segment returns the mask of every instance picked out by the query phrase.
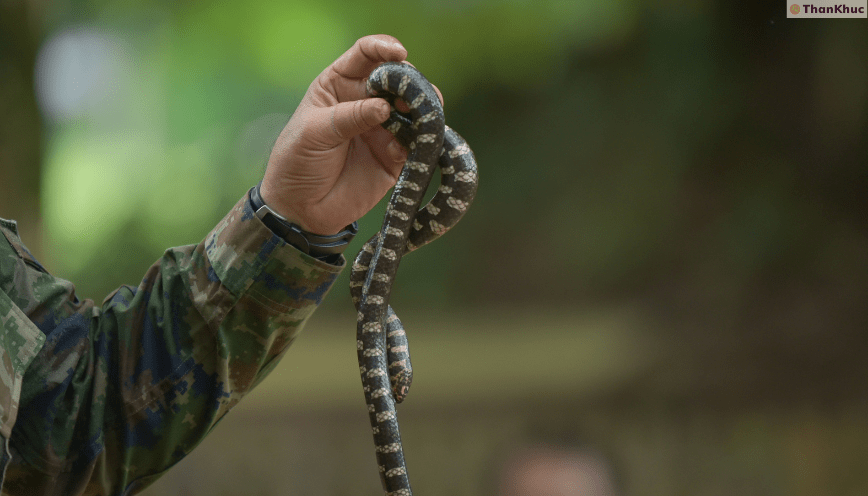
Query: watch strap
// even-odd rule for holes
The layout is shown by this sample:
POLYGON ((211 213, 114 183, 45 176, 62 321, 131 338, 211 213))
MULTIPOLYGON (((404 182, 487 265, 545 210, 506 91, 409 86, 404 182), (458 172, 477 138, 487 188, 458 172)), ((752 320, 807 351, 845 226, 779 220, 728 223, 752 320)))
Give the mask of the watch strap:
POLYGON ((315 258, 331 263, 337 261, 350 242, 358 232, 358 223, 354 222, 336 234, 328 235, 315 234, 304 230, 296 224, 292 223, 269 207, 262 198, 260 193, 261 181, 250 190, 250 202, 255 214, 272 232, 303 252, 315 258))

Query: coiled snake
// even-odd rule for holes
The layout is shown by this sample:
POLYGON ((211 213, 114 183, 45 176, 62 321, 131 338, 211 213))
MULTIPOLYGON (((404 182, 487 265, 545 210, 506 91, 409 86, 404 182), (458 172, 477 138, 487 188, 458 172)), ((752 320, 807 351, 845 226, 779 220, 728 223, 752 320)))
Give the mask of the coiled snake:
POLYGON ((406 396, 412 377, 406 335, 400 321, 389 304, 391 289, 402 256, 435 239, 455 225, 465 213, 476 193, 478 178, 476 163, 472 152, 464 140, 447 126, 440 101, 431 84, 411 65, 385 62, 371 73, 367 82, 368 96, 386 98, 392 105, 391 117, 382 124, 409 150, 408 157, 389 202, 382 228, 363 247, 352 266, 350 290, 358 312, 357 333, 358 361, 372 428, 381 480, 387 496, 411 496, 395 407, 406 396), (431 201, 420 209, 423 196, 438 165, 441 169, 441 184, 431 201), (410 109, 409 118, 395 109, 396 98, 402 98, 410 109))

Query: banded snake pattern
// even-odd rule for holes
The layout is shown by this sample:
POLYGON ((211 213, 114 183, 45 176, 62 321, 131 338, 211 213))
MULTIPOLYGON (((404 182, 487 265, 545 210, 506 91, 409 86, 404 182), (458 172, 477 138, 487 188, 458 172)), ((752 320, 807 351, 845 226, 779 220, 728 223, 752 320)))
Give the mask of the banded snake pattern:
POLYGON ((387 99, 392 107, 391 117, 381 125, 390 131, 408 151, 408 156, 389 202, 381 230, 367 241, 357 256, 352 267, 350 287, 353 301, 358 311, 357 332, 358 362, 373 434, 381 480, 387 496, 412 496, 395 407, 407 394, 413 376, 406 334, 399 319, 389 304, 391 289, 402 256, 436 239, 456 224, 472 202, 477 189, 478 173, 474 155, 464 140, 446 125, 442 105, 432 86, 419 71, 407 64, 387 62, 376 68, 367 79, 367 95, 387 99), (441 184, 432 199, 420 210, 421 202, 437 166, 441 169, 441 184), (409 117, 395 109, 396 98, 401 98, 409 107, 409 117))

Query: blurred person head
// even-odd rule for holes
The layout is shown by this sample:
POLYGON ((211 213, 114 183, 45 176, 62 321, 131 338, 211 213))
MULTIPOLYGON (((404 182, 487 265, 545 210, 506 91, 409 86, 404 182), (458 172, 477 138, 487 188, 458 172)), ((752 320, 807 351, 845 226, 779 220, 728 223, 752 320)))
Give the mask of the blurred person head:
POLYGON ((504 465, 498 479, 496 496, 617 496, 613 467, 601 454, 592 449, 575 446, 563 446, 541 443, 529 446, 514 453, 504 465))

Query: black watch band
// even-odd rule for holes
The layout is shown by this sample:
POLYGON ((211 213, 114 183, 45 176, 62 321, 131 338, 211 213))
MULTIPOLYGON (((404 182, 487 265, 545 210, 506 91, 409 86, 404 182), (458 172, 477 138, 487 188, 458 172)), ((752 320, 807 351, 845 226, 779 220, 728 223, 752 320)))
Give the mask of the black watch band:
POLYGON ((308 232, 304 230, 299 226, 290 222, 279 214, 273 211, 261 198, 260 191, 261 181, 250 190, 250 203, 255 214, 272 232, 303 252, 315 258, 331 263, 336 262, 341 254, 358 232, 358 223, 354 222, 346 227, 341 231, 332 235, 321 235, 308 232))

